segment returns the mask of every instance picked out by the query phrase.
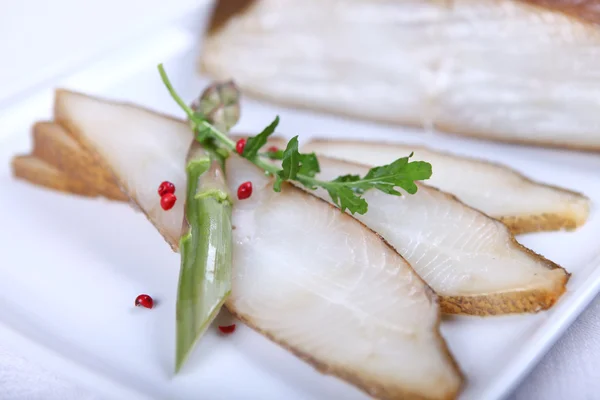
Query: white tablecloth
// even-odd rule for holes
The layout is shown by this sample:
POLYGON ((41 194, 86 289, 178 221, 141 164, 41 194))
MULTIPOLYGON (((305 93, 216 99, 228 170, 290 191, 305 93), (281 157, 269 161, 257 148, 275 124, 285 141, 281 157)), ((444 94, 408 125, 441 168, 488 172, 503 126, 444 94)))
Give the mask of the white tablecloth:
MULTIPOLYGON (((511 400, 600 400, 600 295, 572 326, 541 362, 509 398, 511 400)), ((113 400, 99 398, 52 372, 44 370, 3 348, 0 343, 0 400, 113 400)))

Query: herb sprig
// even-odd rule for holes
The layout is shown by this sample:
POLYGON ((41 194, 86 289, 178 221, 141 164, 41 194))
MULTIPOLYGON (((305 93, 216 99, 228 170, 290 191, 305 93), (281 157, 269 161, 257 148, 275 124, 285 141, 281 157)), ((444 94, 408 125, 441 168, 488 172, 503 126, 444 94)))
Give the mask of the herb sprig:
MULTIPOLYGON (((431 164, 421 161, 409 161, 412 153, 407 157, 400 158, 389 164, 370 169, 365 176, 353 175, 345 175, 329 181, 318 180, 317 175, 320 171, 319 161, 315 153, 300 153, 298 146, 298 135, 290 139, 284 151, 261 153, 261 149, 267 144, 268 139, 275 131, 279 123, 279 116, 258 135, 248 137, 241 156, 275 178, 273 189, 277 192, 281 191, 281 182, 288 181, 298 182, 308 189, 313 190, 320 188, 326 190, 334 203, 343 211, 347 210, 351 213, 365 214, 369 207, 363 195, 368 189, 376 189, 388 194, 398 196, 402 194, 395 188, 400 187, 410 194, 417 193, 416 181, 429 179, 432 173, 431 164), (267 160, 282 160, 280 167, 267 160)), ((158 67, 162 80, 170 94, 187 115, 192 128, 197 135, 196 139, 203 143, 209 142, 210 146, 236 153, 236 142, 210 122, 206 114, 193 109, 184 102, 176 92, 168 78, 162 63, 158 67)), ((207 89, 206 93, 214 94, 207 89)))

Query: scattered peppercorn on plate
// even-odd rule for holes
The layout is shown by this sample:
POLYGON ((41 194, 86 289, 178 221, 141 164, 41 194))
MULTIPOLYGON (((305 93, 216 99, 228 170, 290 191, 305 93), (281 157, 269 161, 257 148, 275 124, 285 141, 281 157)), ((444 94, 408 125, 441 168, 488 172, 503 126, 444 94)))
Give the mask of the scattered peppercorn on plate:
POLYGON ((331 117, 272 106, 246 99, 231 82, 214 85, 193 72, 194 48, 184 46, 177 55, 160 48, 136 49, 110 62, 128 71, 100 84, 94 67, 80 73, 78 80, 62 82, 1 116, 23 115, 3 137, 1 149, 3 191, 0 197, 4 259, 0 266, 0 340, 30 358, 60 372, 103 397, 130 399, 253 399, 257 398, 316 399, 499 399, 509 393, 600 289, 600 253, 596 245, 600 222, 593 206, 600 201, 600 161, 588 154, 486 143, 331 117), (161 77, 155 66, 165 61, 161 77))

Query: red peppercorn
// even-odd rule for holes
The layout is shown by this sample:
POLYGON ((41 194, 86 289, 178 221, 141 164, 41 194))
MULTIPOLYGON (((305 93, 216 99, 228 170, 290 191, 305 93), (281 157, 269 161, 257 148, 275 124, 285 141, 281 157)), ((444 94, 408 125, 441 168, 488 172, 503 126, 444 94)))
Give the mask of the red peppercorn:
POLYGON ((246 139, 244 138, 240 138, 236 143, 236 152, 241 155, 242 155, 246 144, 246 139))
POLYGON ((237 196, 239 200, 243 200, 249 198, 252 194, 252 183, 249 181, 242 183, 238 188, 237 192, 237 196))
POLYGON ((149 309, 153 308, 153 301, 152 297, 146 294, 141 294, 136 297, 135 302, 135 306, 141 306, 149 309))
POLYGON ((172 209, 175 204, 177 199, 175 195, 172 193, 167 193, 161 197, 160 202, 161 207, 166 211, 172 209))
POLYGON ((161 197, 169 193, 173 193, 175 192, 175 188, 174 184, 168 181, 164 181, 159 185, 158 192, 159 196, 161 197))
POLYGON ((272 152, 273 153, 278 151, 279 150, 278 147, 274 146, 270 146, 267 150, 268 152, 272 152))
POLYGON ((234 332, 236 328, 236 325, 234 324, 227 326, 219 326, 218 329, 224 334, 230 334, 234 332))

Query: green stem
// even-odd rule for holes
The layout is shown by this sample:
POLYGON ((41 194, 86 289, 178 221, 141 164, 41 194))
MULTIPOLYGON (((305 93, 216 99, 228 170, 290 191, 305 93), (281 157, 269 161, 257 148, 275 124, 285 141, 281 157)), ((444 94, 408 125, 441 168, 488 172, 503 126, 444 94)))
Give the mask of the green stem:
POLYGON ((186 170, 188 179, 185 212, 190 228, 180 239, 181 267, 178 291, 177 310, 176 373, 180 369, 198 341, 215 317, 231 292, 232 238, 231 211, 231 202, 222 174, 220 161, 217 157, 208 155, 195 143, 190 151, 189 161, 186 170))
MULTIPOLYGON (((209 130, 214 138, 217 140, 230 151, 235 152, 236 143, 228 137, 228 135, 222 132, 205 120, 195 115, 193 110, 182 100, 173 87, 162 64, 158 64, 158 69, 162 80, 171 96, 186 113, 190 121, 197 127, 202 127, 209 130)), ((264 161, 260 155, 255 155, 257 156, 247 159, 261 169, 274 175, 282 169, 273 164, 264 161)), ((305 175, 298 175, 298 180, 300 181, 324 184, 329 184, 329 182, 320 181, 305 175)))
POLYGON ((158 65, 159 73, 163 82, 167 88, 172 97, 177 103, 186 113, 188 117, 193 118, 194 112, 183 100, 176 92, 169 79, 162 63, 158 65))
POLYGON ((193 115, 189 118, 198 126, 202 126, 205 128, 210 130, 214 138, 218 139, 226 148, 231 151, 235 151, 236 143, 232 140, 225 134, 220 131, 207 121, 196 118, 193 115))
MULTIPOLYGON (((158 64, 158 69, 162 80, 171 96, 176 102, 185 112, 190 120, 192 122, 198 127, 202 127, 209 130, 214 138, 217 140, 230 151, 235 151, 236 143, 228 137, 228 135, 218 130, 211 124, 205 120, 197 117, 194 112, 181 98, 177 93, 171 83, 162 64, 158 64)), ((279 172, 279 168, 274 165, 265 162, 258 156, 248 160, 254 164, 266 171, 273 173, 279 172)))
MULTIPOLYGON (((201 126, 205 128, 210 130, 214 138, 216 139, 230 151, 235 152, 236 143, 232 140, 225 134, 217 129, 211 124, 205 120, 199 119, 192 115, 191 119, 193 123, 197 126, 201 126)), ((263 170, 272 173, 277 173, 280 169, 276 165, 265 162, 259 155, 255 155, 257 156, 247 159, 251 162, 263 170)), ((307 176, 306 176, 307 179, 313 179, 307 176)))

